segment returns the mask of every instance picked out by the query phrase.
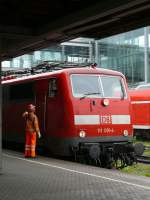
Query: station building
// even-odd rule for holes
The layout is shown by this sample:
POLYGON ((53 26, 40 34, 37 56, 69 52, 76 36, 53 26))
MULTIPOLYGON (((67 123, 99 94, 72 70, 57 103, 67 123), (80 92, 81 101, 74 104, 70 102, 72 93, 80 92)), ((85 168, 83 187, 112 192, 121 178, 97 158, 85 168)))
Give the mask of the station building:
POLYGON ((122 72, 126 76, 129 86, 133 87, 141 83, 145 83, 150 82, 150 26, 139 29, 102 39, 90 38, 78 38, 44 49, 37 51, 15 58, 11 60, 2 62, 2 70, 21 68, 26 68, 33 67, 45 61, 63 62, 84 63, 88 62, 91 63, 97 63, 99 67, 116 70, 122 72))

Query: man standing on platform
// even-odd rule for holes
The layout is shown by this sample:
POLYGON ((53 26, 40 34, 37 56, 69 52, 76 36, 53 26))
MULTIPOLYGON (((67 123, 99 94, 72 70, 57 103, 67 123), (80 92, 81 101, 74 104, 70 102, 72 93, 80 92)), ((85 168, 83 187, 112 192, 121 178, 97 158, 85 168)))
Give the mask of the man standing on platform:
POLYGON ((35 158, 36 156, 36 151, 35 153, 36 148, 36 144, 37 136, 38 134, 38 138, 41 138, 40 130, 39 128, 38 119, 35 113, 35 106, 33 104, 29 104, 27 107, 27 111, 23 113, 23 117, 24 117, 26 123, 25 128, 26 139, 25 144, 25 157, 28 158, 26 157, 35 158))

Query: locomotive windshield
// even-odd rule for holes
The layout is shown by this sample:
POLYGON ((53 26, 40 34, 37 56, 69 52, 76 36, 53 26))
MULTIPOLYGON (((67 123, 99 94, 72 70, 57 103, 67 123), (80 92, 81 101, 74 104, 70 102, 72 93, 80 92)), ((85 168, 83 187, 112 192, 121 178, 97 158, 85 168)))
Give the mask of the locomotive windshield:
POLYGON ((89 97, 101 97, 102 93, 101 88, 99 81, 99 76, 89 75, 72 75, 72 79, 73 95, 76 97, 82 97, 86 95, 89 97))
POLYGON ((123 84, 123 81, 121 81, 121 78, 116 76, 109 76, 89 75, 72 75, 71 78, 72 84, 73 96, 75 97, 86 98, 84 97, 93 98, 93 97, 96 98, 104 97, 111 98, 123 98, 125 95, 125 88, 123 84))
POLYGON ((104 97, 120 98, 124 97, 124 93, 125 94, 123 85, 119 77, 103 76, 100 77, 101 79, 103 89, 103 93, 104 97))

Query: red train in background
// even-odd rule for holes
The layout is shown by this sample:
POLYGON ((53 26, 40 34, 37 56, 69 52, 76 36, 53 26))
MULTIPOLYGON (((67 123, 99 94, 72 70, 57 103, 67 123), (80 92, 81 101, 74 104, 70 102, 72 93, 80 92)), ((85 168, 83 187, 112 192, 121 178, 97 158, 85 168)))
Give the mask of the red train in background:
POLYGON ((132 114, 132 120, 134 132, 134 135, 138 137, 146 139, 150 139, 150 89, 131 89, 133 90, 129 90, 130 98, 131 98, 132 114))
POLYGON ((74 156, 75 159, 82 157, 88 161, 90 160, 100 164, 101 166, 110 167, 114 161, 121 160, 122 165, 131 165, 135 160, 135 156, 136 152, 141 152, 132 144, 133 134, 133 130, 131 120, 131 108, 130 99, 126 82, 124 75, 115 71, 91 67, 78 68, 71 66, 71 68, 64 69, 58 68, 60 70, 51 71, 52 69, 51 65, 46 67, 50 72, 26 76, 19 78, 2 81, 3 89, 3 140, 24 143, 23 119, 21 117, 27 105, 31 103, 36 105, 36 112, 39 119, 41 131, 43 138, 42 145, 49 149, 54 155, 69 156, 74 156))

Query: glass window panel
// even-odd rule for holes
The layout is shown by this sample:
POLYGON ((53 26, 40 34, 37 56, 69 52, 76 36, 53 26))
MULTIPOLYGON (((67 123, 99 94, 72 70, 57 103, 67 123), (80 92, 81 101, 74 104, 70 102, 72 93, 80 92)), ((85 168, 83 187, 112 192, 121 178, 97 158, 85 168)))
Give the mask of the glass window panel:
POLYGON ((103 76, 102 78, 101 76, 102 86, 103 84, 104 97, 122 98, 124 95, 124 91, 121 80, 119 80, 121 79, 117 77, 113 77, 103 76))
POLYGON ((72 83, 73 95, 76 97, 83 97, 81 96, 87 95, 87 97, 100 97, 102 94, 100 87, 99 78, 99 76, 85 75, 72 75, 71 77, 72 83))
POLYGON ((57 94, 57 79, 55 78, 51 78, 49 81, 49 89, 48 96, 51 97, 55 97, 57 94))

